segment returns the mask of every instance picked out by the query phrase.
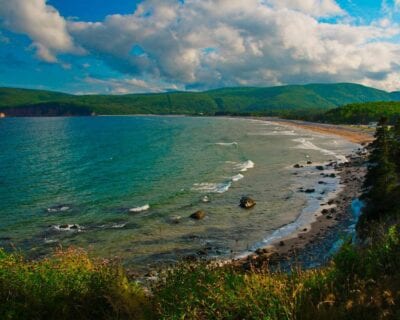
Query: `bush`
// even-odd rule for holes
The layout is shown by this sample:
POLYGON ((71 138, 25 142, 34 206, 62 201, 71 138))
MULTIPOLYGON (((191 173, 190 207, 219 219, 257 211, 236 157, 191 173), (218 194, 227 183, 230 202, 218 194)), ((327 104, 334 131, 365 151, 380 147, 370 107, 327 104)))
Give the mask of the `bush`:
POLYGON ((84 250, 70 249, 66 250, 58 250, 52 257, 39 261, 27 261, 21 256, 17 254, 8 254, 0 249, 0 319, 6 319, 139 319, 143 318, 146 307, 146 298, 143 291, 137 284, 129 282, 121 268, 107 261, 90 259, 84 250))

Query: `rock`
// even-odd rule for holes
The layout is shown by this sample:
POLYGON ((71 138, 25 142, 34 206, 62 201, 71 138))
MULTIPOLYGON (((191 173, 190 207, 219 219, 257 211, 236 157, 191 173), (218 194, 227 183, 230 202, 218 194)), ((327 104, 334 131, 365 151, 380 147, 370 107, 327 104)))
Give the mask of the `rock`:
POLYGON ((240 204, 239 206, 243 208, 248 209, 253 207, 257 204, 256 203, 252 198, 248 197, 242 197, 240 200, 240 204))
POLYGON ((337 175, 333 173, 328 176, 331 178, 335 178, 336 176, 337 175))
MULTIPOLYGON (((70 229, 77 230, 79 227, 75 224, 71 226, 70 225, 70 229)), ((61 226, 60 225, 60 227, 61 227, 61 226)))
POLYGON ((179 224, 181 222, 181 218, 183 217, 179 216, 171 216, 169 220, 171 224, 179 224))
POLYGON ((325 169, 324 168, 323 166, 316 166, 316 169, 321 171, 325 169))
POLYGON ((285 245, 284 241, 280 241, 279 244, 279 246, 284 246, 285 245))
POLYGON ((320 212, 323 214, 324 214, 324 215, 329 213, 329 210, 328 209, 324 209, 320 212))
POLYGON ((255 253, 259 255, 263 254, 268 252, 268 249, 264 248, 260 248, 256 250, 255 253))
POLYGON ((203 210, 199 210, 195 212, 190 216, 193 219, 197 220, 201 220, 205 218, 206 214, 203 210))
POLYGON ((334 217, 331 215, 327 215, 326 218, 328 219, 332 219, 334 217))
POLYGON ((307 164, 310 165, 314 162, 311 161, 307 161, 307 164))
POLYGON ((312 189, 307 189, 303 192, 308 193, 314 193, 315 191, 315 189, 314 189, 310 188, 312 189))
POLYGON ((299 164, 295 164, 294 167, 295 168, 303 168, 303 166, 299 164))
POLYGON ((318 184, 325 185, 326 183, 327 182, 321 181, 319 181, 318 184))
POLYGON ((66 229, 70 226, 67 224, 63 224, 58 227, 61 229, 66 229))

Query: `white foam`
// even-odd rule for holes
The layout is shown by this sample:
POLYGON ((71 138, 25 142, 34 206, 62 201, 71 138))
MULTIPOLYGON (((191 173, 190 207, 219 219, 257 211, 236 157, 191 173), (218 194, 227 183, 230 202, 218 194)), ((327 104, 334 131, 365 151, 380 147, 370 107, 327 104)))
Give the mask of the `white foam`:
POLYGON ((198 191, 208 193, 224 193, 228 191, 231 186, 231 181, 227 182, 221 183, 195 183, 192 188, 193 191, 198 191))
POLYGON ((67 211, 71 208, 67 206, 60 206, 58 207, 51 207, 46 210, 50 213, 57 212, 62 212, 67 211))
POLYGON ((230 179, 234 182, 238 181, 240 180, 244 178, 245 177, 241 174, 238 174, 234 176, 230 179))
POLYGON ((145 205, 138 207, 136 207, 129 209, 129 212, 139 213, 140 212, 146 211, 150 209, 150 205, 149 204, 145 204, 145 205))
POLYGON ((126 225, 126 223, 116 224, 118 223, 114 224, 111 226, 111 228, 116 229, 124 228, 126 225))
POLYGON ((298 148, 296 149, 314 150, 319 151, 325 155, 333 156, 339 160, 341 162, 347 162, 347 160, 345 156, 344 155, 340 155, 332 151, 325 149, 319 147, 312 143, 309 139, 303 138, 296 138, 298 139, 293 139, 292 141, 301 143, 299 145, 294 148, 298 148))
POLYGON ((250 160, 248 160, 235 166, 236 169, 240 170, 240 172, 245 172, 249 169, 254 168, 255 164, 250 160))
POLYGON ((226 142, 217 142, 219 143, 215 143, 215 145, 224 146, 238 146, 238 143, 236 142, 224 143, 226 142))
POLYGON ((53 229, 59 231, 77 232, 81 232, 83 228, 79 225, 77 224, 64 224, 60 225, 56 225, 52 226, 53 229))
POLYGON ((259 132, 249 133, 249 135, 254 136, 296 136, 298 135, 295 131, 291 130, 273 130, 275 131, 265 132, 259 132))

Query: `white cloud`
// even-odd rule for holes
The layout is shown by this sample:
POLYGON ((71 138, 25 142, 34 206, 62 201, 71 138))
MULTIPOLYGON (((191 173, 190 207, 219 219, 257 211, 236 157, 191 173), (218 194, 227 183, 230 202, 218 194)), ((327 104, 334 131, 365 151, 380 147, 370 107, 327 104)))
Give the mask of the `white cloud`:
POLYGON ((97 86, 101 86, 103 90, 111 94, 117 94, 140 93, 150 92, 154 93, 163 92, 167 89, 170 90, 174 90, 183 89, 176 86, 169 86, 164 83, 156 83, 135 78, 121 78, 101 79, 89 76, 84 79, 86 83, 97 86))
POLYGON ((78 50, 74 45, 71 37, 66 28, 66 21, 60 15, 56 9, 51 6, 46 4, 46 0, 0 0, 0 15, 3 26, 12 31, 28 35, 33 41, 32 47, 36 49, 37 56, 41 59, 48 62, 53 62, 57 61, 56 54, 68 52, 77 54, 78 50))
POLYGON ((399 29, 387 22, 374 25, 361 26, 339 23, 322 23, 315 17, 344 13, 334 1, 272 1, 262 2, 255 0, 242 1, 236 0, 187 0, 183 4, 177 1, 152 1, 143 1, 133 15, 113 15, 98 23, 69 22, 69 30, 76 40, 89 51, 108 62, 112 67, 136 77, 145 76, 199 88, 233 85, 265 85, 289 83, 349 81, 364 82, 368 79, 387 78, 392 74, 398 74, 400 62, 399 45, 388 43, 389 39, 399 33, 399 29), (132 49, 135 45, 141 48, 141 54, 133 54, 132 49))
POLYGON ((296 10, 312 16, 319 17, 341 16, 345 14, 345 11, 333 0, 265 0, 276 8, 281 9, 287 9, 296 10))
POLYGON ((168 83, 176 85, 180 88, 205 88, 238 85, 270 85, 292 83, 323 82, 334 82, 338 81, 372 83, 381 88, 393 88, 399 84, 395 79, 400 75, 400 45, 390 40, 400 33, 400 29, 388 19, 365 25, 351 24, 352 18, 333 0, 245 0, 143 0, 132 15, 110 15, 100 22, 65 21, 54 8, 46 4, 44 0, 0 0, 0 15, 8 17, 3 21, 11 30, 28 34, 32 39, 39 56, 46 61, 55 61, 57 52, 75 52, 77 47, 81 47, 94 57, 105 61, 108 65, 126 75, 126 80, 117 79, 101 80, 87 77, 87 82, 99 81, 99 85, 106 86, 110 92, 141 91, 158 91, 168 87, 168 83), (343 16, 348 18, 329 23, 321 22, 321 17, 343 16), (33 7, 28 12, 24 5, 29 2, 33 7))

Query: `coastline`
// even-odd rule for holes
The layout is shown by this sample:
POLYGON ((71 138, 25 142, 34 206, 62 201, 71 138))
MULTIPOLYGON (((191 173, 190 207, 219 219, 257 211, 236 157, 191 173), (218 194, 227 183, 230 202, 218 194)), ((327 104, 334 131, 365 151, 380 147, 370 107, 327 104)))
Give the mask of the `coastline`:
POLYGON ((320 123, 309 122, 297 120, 291 120, 272 118, 262 118, 265 120, 281 124, 281 125, 304 129, 319 133, 326 135, 333 135, 338 136, 344 139, 354 143, 360 144, 364 144, 372 142, 373 140, 372 132, 362 131, 358 128, 347 125, 340 125, 320 123))
POLYGON ((363 182, 366 172, 365 164, 367 155, 361 146, 370 143, 373 139, 372 135, 357 129, 338 125, 323 124, 300 121, 271 118, 251 118, 256 120, 273 122, 285 126, 299 128, 330 136, 338 136, 346 140, 360 145, 358 151, 346 156, 348 162, 342 163, 332 162, 324 166, 324 170, 333 169, 339 178, 339 189, 333 194, 327 196, 328 198, 314 214, 314 221, 288 236, 275 241, 268 245, 260 247, 253 252, 239 257, 228 262, 234 266, 249 269, 278 265, 286 265, 290 267, 290 261, 304 266, 324 263, 324 258, 332 249, 332 245, 339 239, 341 234, 354 222, 351 208, 352 202, 361 195, 363 182))

